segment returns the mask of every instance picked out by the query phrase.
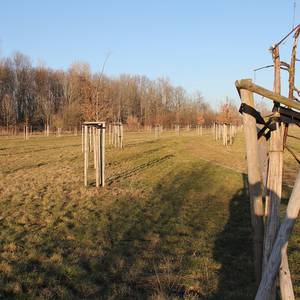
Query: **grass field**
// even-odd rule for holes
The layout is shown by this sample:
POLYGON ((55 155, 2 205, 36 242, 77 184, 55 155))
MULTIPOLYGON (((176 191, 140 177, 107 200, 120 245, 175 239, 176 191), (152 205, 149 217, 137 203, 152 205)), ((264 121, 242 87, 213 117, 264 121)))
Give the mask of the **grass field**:
MULTIPOLYGON (((240 133, 233 146, 226 148, 215 142, 207 131, 201 138, 193 132, 187 132, 178 137, 172 132, 165 132, 157 141, 151 133, 125 133, 125 148, 121 150, 109 147, 106 152, 106 168, 107 186, 98 190, 94 187, 92 164, 88 189, 83 187, 83 156, 81 152, 81 136, 49 137, 34 137, 27 142, 19 138, 0 138, 0 299, 253 299, 255 291, 252 267, 252 249, 248 199, 246 185, 244 141, 240 133)), ((298 221, 289 248, 289 257, 296 295, 300 299, 300 225, 298 221)), ((286 185, 284 193, 285 205, 298 167, 294 159, 286 152, 284 179, 286 185)), ((291 146, 300 152, 300 145, 291 140, 291 146)))

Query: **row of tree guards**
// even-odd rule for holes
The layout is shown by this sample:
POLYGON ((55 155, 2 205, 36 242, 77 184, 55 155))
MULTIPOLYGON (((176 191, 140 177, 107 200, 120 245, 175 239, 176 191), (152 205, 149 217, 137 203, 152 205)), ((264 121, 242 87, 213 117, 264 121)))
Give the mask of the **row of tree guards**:
MULTIPOLYGON (((24 140, 29 140, 29 137, 33 135, 33 131, 32 126, 30 126, 24 125, 23 130, 23 134, 24 140)), ((61 137, 62 135, 62 128, 57 128, 56 135, 56 136, 61 137)), ((49 126, 46 127, 48 128, 44 131, 45 135, 45 136, 49 136, 50 134, 49 126)), ((74 130, 74 134, 77 135, 77 130, 78 129, 74 130)))
MULTIPOLYGON (((22 132, 17 127, 5 128, 0 127, 0 136, 16 136, 21 133, 26 141, 33 135, 38 136, 42 136, 44 133, 44 136, 49 137, 50 135, 60 137, 64 134, 68 135, 72 134, 76 136, 78 135, 78 128, 76 127, 67 129, 59 127, 51 130, 49 125, 46 126, 43 132, 39 131, 34 131, 32 125, 24 125, 22 132)), ((123 147, 123 143, 124 127, 122 123, 115 122, 108 125, 107 136, 108 134, 108 144, 111 145, 122 148, 123 147)), ((185 126, 181 126, 178 124, 174 124, 174 130, 177 135, 180 135, 180 132, 186 132, 195 131, 199 136, 203 136, 203 129, 208 129, 212 127, 208 126, 198 125, 193 126, 189 125, 185 126)), ((149 132, 154 132, 155 137, 159 137, 164 130, 163 125, 157 124, 153 126, 150 125, 144 126, 144 131, 149 132)), ((165 130, 170 131, 170 128, 165 130)))
MULTIPOLYGON (((96 176, 96 187, 103 186, 105 185, 105 131, 105 122, 84 122, 82 126, 82 151, 84 154, 84 185, 88 186, 89 153, 93 153, 93 165, 95 170, 96 176)), ((108 145, 112 145, 118 148, 123 148, 123 143, 124 135, 123 124, 120 122, 115 122, 108 125, 108 145)), ((163 131, 163 126, 157 123, 154 127, 155 138, 158 139, 163 131)), ((203 136, 203 125, 196 125, 195 130, 198 136, 203 136)), ((236 128, 234 126, 226 124, 226 129, 229 125, 229 133, 235 136, 236 132, 237 131, 232 128, 236 128)), ((174 127, 176 135, 180 135, 180 125, 176 123, 174 127)), ((183 128, 187 131, 190 131, 192 127, 190 126, 183 128)), ((231 145, 234 138, 229 138, 231 145)), ((213 128, 217 128, 219 124, 215 124, 213 128)), ((230 137, 232 135, 227 135, 230 137)))
POLYGON ((279 42, 271 47, 274 72, 274 90, 270 91, 253 83, 250 79, 236 80, 236 86, 242 102, 241 111, 243 115, 243 119, 247 158, 249 191, 251 210, 251 219, 253 235, 255 276, 258 288, 255 299, 259 300, 264 299, 276 299, 278 287, 280 289, 281 299, 295 299, 288 261, 287 252, 288 241, 300 209, 300 171, 298 174, 287 207, 284 219, 280 221, 280 206, 282 190, 283 155, 284 149, 290 152, 296 157, 287 144, 288 137, 293 137, 288 134, 288 129, 290 124, 300 125, 300 102, 294 95, 295 90, 299 96, 299 91, 295 86, 295 73, 296 51, 300 29, 299 25, 279 42), (273 101, 274 105, 272 114, 263 118, 255 108, 253 93, 273 101), (283 62, 280 58, 279 47, 293 32, 294 36, 290 64, 283 62), (289 97, 281 96, 281 72, 282 68, 289 73, 289 97))
POLYGON ((212 126, 213 132, 214 140, 217 141, 221 140, 224 146, 232 145, 237 134, 238 128, 236 125, 230 124, 225 124, 227 123, 222 124, 218 123, 214 123, 213 128, 212 126))
MULTIPOLYGON (((197 124, 195 128, 195 130, 198 136, 202 136, 203 134, 203 125, 199 125, 197 124)), ((174 126, 174 130, 177 135, 179 136, 181 131, 182 131, 182 129, 179 124, 175 124, 174 126)), ((185 129, 185 131, 191 131, 192 128, 191 125, 187 125, 185 129)))
MULTIPOLYGON (((179 136, 181 131, 185 131, 188 132, 192 130, 193 129, 191 125, 187 125, 185 128, 181 128, 179 124, 175 124, 174 127, 175 134, 179 136)), ((161 134, 162 134, 164 130, 162 125, 158 124, 157 123, 154 127, 154 130, 155 138, 159 138, 161 134)), ((203 125, 196 125, 195 128, 194 128, 198 136, 203 136, 203 125)))

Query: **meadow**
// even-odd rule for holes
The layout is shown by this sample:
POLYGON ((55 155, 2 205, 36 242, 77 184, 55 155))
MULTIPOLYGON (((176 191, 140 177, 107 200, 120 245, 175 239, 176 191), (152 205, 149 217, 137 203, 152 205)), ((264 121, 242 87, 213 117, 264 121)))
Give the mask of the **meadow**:
MULTIPOLYGON (((124 150, 108 146, 106 150, 106 187, 95 189, 94 174, 90 172, 88 189, 83 186, 83 158, 80 136, 68 135, 57 137, 32 136, 27 142, 20 137, 0 137, 0 299, 215 299, 253 299, 255 294, 252 254, 252 245, 244 143, 243 134, 239 133, 232 146, 225 147, 213 140, 212 134, 207 130, 199 137, 194 131, 184 132, 179 136, 170 131, 163 132, 159 139, 155 139, 152 132, 124 132, 124 150)), ((289 244, 289 260, 296 296, 300 299, 300 225, 298 221, 289 244)), ((296 161, 289 153, 285 153, 283 212, 298 168, 296 161)), ((295 151, 300 152, 300 144, 292 139, 288 142, 295 151)), ((300 136, 300 130, 293 129, 293 135, 300 136)))

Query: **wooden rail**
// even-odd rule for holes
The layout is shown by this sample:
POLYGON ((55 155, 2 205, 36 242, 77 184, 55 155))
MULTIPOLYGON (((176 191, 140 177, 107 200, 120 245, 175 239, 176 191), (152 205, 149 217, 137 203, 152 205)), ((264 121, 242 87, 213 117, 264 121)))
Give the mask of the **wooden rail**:
POLYGON ((248 79, 240 79, 242 80, 237 80, 235 83, 237 89, 240 95, 240 90, 243 89, 247 90, 254 93, 258 94, 266 98, 274 101, 280 103, 289 107, 300 111, 300 103, 297 102, 275 93, 271 91, 253 83, 248 79))

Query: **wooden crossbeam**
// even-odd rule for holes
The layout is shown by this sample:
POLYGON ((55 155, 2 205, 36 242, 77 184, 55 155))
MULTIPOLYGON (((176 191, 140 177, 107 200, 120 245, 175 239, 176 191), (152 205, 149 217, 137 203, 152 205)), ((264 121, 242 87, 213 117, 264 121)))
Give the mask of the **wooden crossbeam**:
POLYGON ((240 79, 242 80, 237 80, 235 83, 237 89, 240 95, 240 89, 244 89, 262 96, 266 98, 274 101, 300 111, 300 103, 298 103, 285 97, 275 93, 271 91, 253 83, 248 79, 240 79))

